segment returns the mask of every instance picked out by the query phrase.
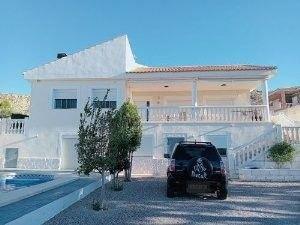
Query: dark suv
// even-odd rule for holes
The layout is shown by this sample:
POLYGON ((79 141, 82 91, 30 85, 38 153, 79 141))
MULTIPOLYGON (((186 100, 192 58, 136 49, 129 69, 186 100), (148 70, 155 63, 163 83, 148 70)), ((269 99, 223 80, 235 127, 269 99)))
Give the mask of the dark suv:
POLYGON ((224 165, 220 155, 214 145, 209 142, 179 142, 171 155, 165 153, 165 158, 171 158, 167 171, 167 197, 174 197, 176 193, 204 194, 207 193, 216 193, 218 199, 226 199, 228 194, 227 183, 227 179, 224 165))

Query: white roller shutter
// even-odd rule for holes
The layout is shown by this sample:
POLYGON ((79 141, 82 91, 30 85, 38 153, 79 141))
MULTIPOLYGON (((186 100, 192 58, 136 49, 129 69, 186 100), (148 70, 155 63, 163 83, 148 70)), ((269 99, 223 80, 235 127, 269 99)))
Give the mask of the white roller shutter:
MULTIPOLYGON (((93 89, 92 92, 92 98, 94 99, 98 99, 96 100, 102 101, 105 96, 107 92, 107 89, 93 89)), ((117 101, 117 90, 115 89, 110 89, 110 90, 107 97, 106 101, 117 101)))
POLYGON ((53 98, 56 99, 77 99, 77 90, 75 89, 54 89, 53 92, 53 98))

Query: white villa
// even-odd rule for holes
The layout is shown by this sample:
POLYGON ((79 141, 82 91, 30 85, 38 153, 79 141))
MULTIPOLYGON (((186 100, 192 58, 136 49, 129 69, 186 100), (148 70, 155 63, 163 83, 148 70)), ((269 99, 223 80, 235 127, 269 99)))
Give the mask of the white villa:
POLYGON ((102 99, 107 89, 111 91, 106 103, 106 107, 120 107, 125 100, 130 99, 138 106, 143 125, 143 134, 141 147, 135 154, 133 165, 133 173, 160 175, 165 174, 167 160, 163 158, 165 152, 170 152, 176 142, 184 140, 210 141, 218 147, 223 157, 227 160, 228 169, 232 175, 237 174, 238 169, 250 165, 256 165, 255 160, 261 156, 275 142, 282 139, 280 126, 274 126, 270 119, 268 100, 268 79, 272 78, 276 72, 276 66, 239 65, 149 67, 137 63, 132 52, 127 36, 122 36, 68 56, 62 57, 52 62, 24 72, 24 78, 31 83, 31 106, 29 119, 21 120, 3 119, 0 123, 0 168, 8 168, 48 170, 74 170, 77 166, 77 158, 74 146, 77 140, 77 133, 80 113, 89 97, 102 99), (250 99, 250 92, 256 89, 262 91, 263 105, 252 105, 250 99))

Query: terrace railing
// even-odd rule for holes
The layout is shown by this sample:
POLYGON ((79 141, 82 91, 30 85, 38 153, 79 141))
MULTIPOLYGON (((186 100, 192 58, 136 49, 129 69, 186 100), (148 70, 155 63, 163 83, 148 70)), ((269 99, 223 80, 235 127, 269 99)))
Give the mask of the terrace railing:
POLYGON ((258 105, 254 106, 202 106, 196 107, 190 106, 150 107, 145 107, 139 108, 139 113, 141 117, 143 122, 264 122, 268 121, 267 107, 263 105, 258 105))
POLYGON ((288 142, 288 143, 295 144, 300 144, 300 127, 282 127, 283 136, 284 140, 288 142))
POLYGON ((26 119, 0 119, 0 134, 23 134, 25 133, 26 119))

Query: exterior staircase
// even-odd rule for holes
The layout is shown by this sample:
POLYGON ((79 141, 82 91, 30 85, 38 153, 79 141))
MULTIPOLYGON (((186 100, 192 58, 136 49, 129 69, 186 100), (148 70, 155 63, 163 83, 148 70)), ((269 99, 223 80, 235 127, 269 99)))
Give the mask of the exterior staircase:
POLYGON ((282 127, 279 125, 274 125, 273 129, 259 136, 253 140, 245 144, 232 149, 229 152, 228 157, 230 157, 229 164, 229 173, 231 178, 239 178, 239 170, 246 168, 263 168, 265 169, 276 168, 275 163, 268 159, 267 154, 268 149, 275 144, 283 140, 287 142, 292 144, 296 149, 296 155, 294 160, 292 164, 285 165, 286 168, 295 169, 300 169, 300 127, 282 127))

